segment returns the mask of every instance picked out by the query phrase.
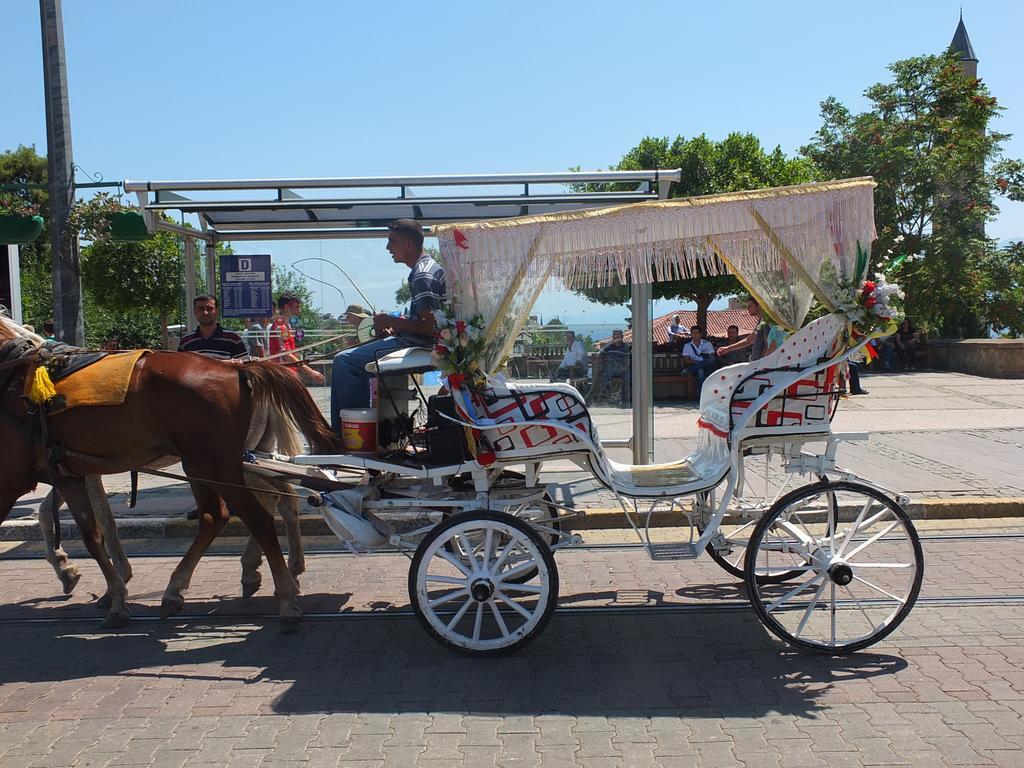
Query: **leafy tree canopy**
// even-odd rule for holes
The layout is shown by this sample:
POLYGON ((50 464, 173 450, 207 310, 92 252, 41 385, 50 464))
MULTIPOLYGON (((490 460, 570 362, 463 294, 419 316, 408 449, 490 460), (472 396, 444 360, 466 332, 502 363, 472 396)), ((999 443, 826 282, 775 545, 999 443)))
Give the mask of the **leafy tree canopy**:
POLYGON ((986 272, 993 259, 993 245, 984 238, 983 225, 996 214, 994 194, 1022 200, 1022 169, 1021 162, 1002 158, 1001 145, 1008 135, 992 130, 990 124, 1002 109, 981 80, 964 75, 952 53, 941 56, 920 56, 891 64, 892 80, 874 85, 865 91, 870 109, 857 115, 833 97, 821 104, 822 126, 801 153, 817 164, 826 177, 873 176, 876 182, 875 215, 879 237, 872 250, 875 267, 889 268, 907 292, 907 311, 917 324, 945 336, 980 336, 999 321, 986 308, 986 272))
MULTIPOLYGON (((678 168, 682 169, 681 182, 673 184, 669 197, 686 197, 808 182, 817 179, 814 165, 807 158, 788 158, 778 146, 768 153, 754 134, 734 132, 718 143, 702 134, 690 140, 678 135, 673 141, 666 137, 646 137, 636 146, 628 151, 615 168, 621 170, 635 170, 655 168, 678 168)), ((698 324, 705 328, 708 307, 717 297, 741 292, 743 287, 729 274, 655 283, 652 287, 655 298, 694 301, 698 307, 698 324)), ((615 285, 592 289, 582 289, 577 292, 594 301, 614 305, 628 303, 630 294, 629 286, 615 285)))

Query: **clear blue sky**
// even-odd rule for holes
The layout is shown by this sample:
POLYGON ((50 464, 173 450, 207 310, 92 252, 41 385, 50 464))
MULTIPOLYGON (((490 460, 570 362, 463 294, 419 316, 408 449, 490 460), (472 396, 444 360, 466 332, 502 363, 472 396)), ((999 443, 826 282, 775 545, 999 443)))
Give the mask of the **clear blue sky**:
MULTIPOLYGON (((63 0, 75 162, 109 180, 556 171, 575 166, 605 169, 645 135, 724 137, 730 131, 753 131, 765 145, 794 153, 819 127, 818 104, 830 94, 859 109, 864 88, 887 77, 886 66, 894 60, 942 50, 953 36, 961 3, 948 0, 841 3, 805 2, 579 2, 455 3, 198 0, 167 2, 63 0)), ((37 0, 1 0, 0 5, 0 71, 4 71, 0 119, 0 150, 31 143, 46 152, 37 0)), ((996 127, 1015 136, 1005 145, 1008 156, 1024 157, 1024 82, 1020 60, 1024 5, 1018 0, 963 1, 966 26, 980 61, 979 72, 1006 110, 996 127)), ((243 245, 246 252, 270 252, 281 264, 320 254, 345 265, 374 302, 389 308, 404 268, 392 266, 381 241, 243 245)), ((622 309, 593 309, 563 295, 544 296, 539 309, 584 323, 622 318, 622 309)), ((1024 239, 1024 204, 1007 203, 988 233, 1002 239, 1024 239)), ((329 288, 321 292, 326 310, 339 311, 341 296, 329 288)), ((349 301, 359 299, 328 267, 323 279, 339 284, 349 301)))

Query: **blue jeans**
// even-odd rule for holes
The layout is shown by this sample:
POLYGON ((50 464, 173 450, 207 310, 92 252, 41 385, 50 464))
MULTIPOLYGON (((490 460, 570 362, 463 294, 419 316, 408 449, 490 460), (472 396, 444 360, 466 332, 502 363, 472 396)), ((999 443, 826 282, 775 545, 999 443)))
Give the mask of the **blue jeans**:
POLYGON ((369 408, 369 378, 373 375, 366 372, 365 366, 379 357, 393 351, 422 345, 411 339, 396 337, 388 337, 338 352, 333 359, 331 389, 330 422, 336 433, 340 430, 339 411, 343 409, 369 408))
POLYGON ((698 400, 700 390, 706 377, 717 368, 717 362, 713 357, 709 357, 684 367, 682 371, 683 374, 691 374, 696 378, 698 391, 698 400))

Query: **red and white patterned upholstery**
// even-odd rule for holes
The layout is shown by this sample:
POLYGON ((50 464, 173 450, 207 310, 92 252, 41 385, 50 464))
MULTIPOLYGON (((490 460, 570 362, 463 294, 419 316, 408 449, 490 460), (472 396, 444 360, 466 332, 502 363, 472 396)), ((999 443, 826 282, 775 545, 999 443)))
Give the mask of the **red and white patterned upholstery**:
MULTIPOLYGON (((845 325, 841 317, 828 315, 812 322, 786 340, 780 348, 765 358, 720 369, 706 379, 702 390, 700 410, 702 426, 711 427, 720 432, 730 433, 751 405, 760 395, 792 377, 795 371, 812 367, 838 353, 845 325)), ((823 433, 829 431, 836 400, 837 385, 836 380, 837 366, 830 367, 797 380, 761 408, 744 431, 744 437, 783 434, 823 433)))

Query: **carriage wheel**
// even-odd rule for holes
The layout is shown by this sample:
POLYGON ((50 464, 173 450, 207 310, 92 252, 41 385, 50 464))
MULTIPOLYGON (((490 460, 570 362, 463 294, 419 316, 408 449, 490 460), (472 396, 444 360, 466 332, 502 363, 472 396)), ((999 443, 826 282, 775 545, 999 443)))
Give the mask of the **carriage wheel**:
MULTIPOLYGON (((748 479, 741 493, 736 494, 736 501, 745 513, 739 524, 729 530, 720 530, 716 542, 709 542, 705 551, 723 570, 738 579, 744 579, 744 563, 748 541, 758 521, 789 488, 785 483, 780 487, 769 487, 765 481, 755 482, 748 479)), ((696 520, 698 532, 703 534, 704 528, 701 522, 714 513, 714 509, 702 509, 710 504, 710 492, 701 492, 694 499, 697 511, 696 520)), ((758 583, 767 584, 783 583, 800 575, 802 571, 794 570, 758 575, 758 583)), ((772 473, 770 464, 765 463, 765 477, 785 477, 787 485, 792 478, 799 476, 778 472, 772 473)), ((823 482, 827 478, 819 477, 823 482)))
POLYGON ((907 616, 919 594, 924 568, 922 548, 914 526, 904 510, 896 502, 873 488, 854 482, 822 482, 800 488, 781 498, 755 526, 746 553, 745 576, 748 594, 759 619, 773 633, 794 646, 822 653, 847 654, 874 644, 892 632, 907 616), (793 584, 764 584, 760 579, 799 570, 793 584))
POLYGON ((469 655, 498 655, 514 651, 529 642, 543 630, 554 611, 558 595, 558 577, 553 555, 542 537, 526 522, 506 513, 489 511, 470 511, 453 515, 433 528, 420 543, 413 558, 409 575, 410 602, 423 628, 442 645, 469 655))
MULTIPOLYGON (((539 536, 553 549, 560 540, 562 528, 558 508, 554 506, 549 494, 545 493, 541 499, 526 504, 518 505, 513 504, 505 507, 503 511, 531 525, 539 536)), ((466 542, 476 550, 483 544, 482 536, 475 539, 467 535, 466 542)), ((516 577, 520 584, 532 579, 537 571, 530 571, 516 577)), ((465 558, 454 542, 449 541, 445 546, 452 553, 465 558)), ((443 517, 448 518, 452 513, 448 510, 444 510, 443 517)), ((518 564, 516 556, 512 555, 512 565, 518 564)))

